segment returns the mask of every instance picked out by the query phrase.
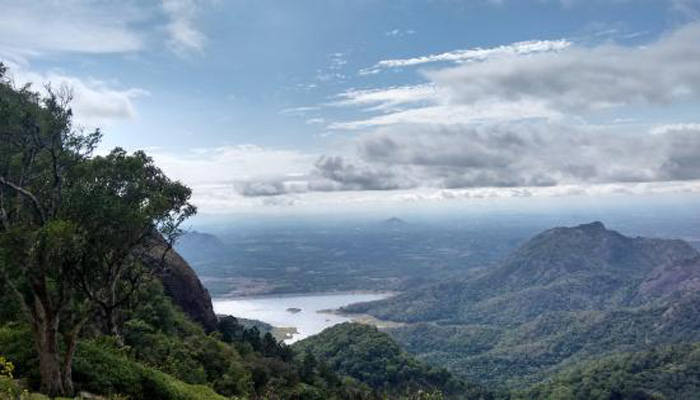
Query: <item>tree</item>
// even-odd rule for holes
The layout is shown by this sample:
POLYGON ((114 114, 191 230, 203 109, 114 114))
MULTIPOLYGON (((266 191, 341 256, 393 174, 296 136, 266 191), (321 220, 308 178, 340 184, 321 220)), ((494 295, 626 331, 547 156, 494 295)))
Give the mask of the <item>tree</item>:
POLYGON ((190 190, 178 182, 170 181, 142 151, 131 155, 118 148, 104 158, 91 156, 101 137, 99 130, 87 133, 73 127, 70 107, 71 93, 67 88, 55 90, 48 86, 45 98, 27 87, 17 88, 4 77, 5 69, 0 63, 0 277, 14 293, 32 327, 40 368, 42 391, 52 395, 73 394, 72 361, 81 329, 101 311, 108 329, 116 333, 115 311, 151 271, 141 264, 141 258, 159 248, 164 258, 183 220, 195 213, 195 208, 189 204, 190 190))
POLYGON ((306 383, 312 383, 315 373, 316 368, 318 363, 314 355, 310 351, 306 351, 304 355, 301 365, 299 374, 302 381, 306 383))
POLYGON ((269 357, 276 357, 278 354, 278 349, 279 345, 277 341, 269 331, 262 338, 261 347, 261 351, 264 356, 269 357))
POLYGON ((235 317, 231 316, 224 316, 218 321, 217 328, 222 336, 222 341, 230 344, 238 341, 242 340, 244 329, 243 325, 241 325, 235 317))

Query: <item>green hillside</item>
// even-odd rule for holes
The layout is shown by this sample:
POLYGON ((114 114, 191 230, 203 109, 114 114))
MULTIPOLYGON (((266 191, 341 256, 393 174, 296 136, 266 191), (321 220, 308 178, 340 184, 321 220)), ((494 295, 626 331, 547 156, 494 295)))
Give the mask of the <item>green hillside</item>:
POLYGON ((295 344, 292 348, 298 353, 317 360, 339 373, 356 379, 375 389, 397 394, 425 389, 438 391, 450 395, 456 395, 460 398, 466 397, 475 399, 482 398, 483 392, 474 386, 466 385, 456 380, 445 369, 432 367, 418 361, 403 350, 391 337, 371 326, 352 323, 344 323, 329 328, 317 335, 295 344))
POLYGON ((514 394, 512 400, 555 399, 560 400, 606 400, 610 399, 631 400, 700 400, 700 344, 686 344, 634 353, 613 355, 599 360, 588 362, 559 374, 544 383, 514 394))
POLYGON ((412 291, 391 299, 347 307, 345 311, 369 313, 380 318, 411 323, 389 331, 408 351, 433 364, 444 366, 462 377, 508 387, 526 385, 536 382, 573 363, 613 351, 634 351, 653 345, 700 340, 700 325, 697 318, 700 302, 695 290, 700 272, 700 255, 686 242, 628 237, 606 229, 600 222, 571 228, 557 228, 541 233, 512 254, 499 266, 480 275, 412 291))

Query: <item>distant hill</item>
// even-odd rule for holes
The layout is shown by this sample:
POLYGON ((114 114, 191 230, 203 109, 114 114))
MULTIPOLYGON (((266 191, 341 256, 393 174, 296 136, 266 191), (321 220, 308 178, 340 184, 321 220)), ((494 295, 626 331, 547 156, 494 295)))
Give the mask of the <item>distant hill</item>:
POLYGON ((227 251, 226 245, 220 239, 214 235, 207 233, 192 231, 184 234, 175 244, 176 250, 189 262, 196 262, 219 258, 225 255, 227 251))
POLYGON ((700 279, 700 253, 684 241, 626 237, 596 222, 569 228, 555 228, 539 234, 510 255, 502 264, 479 275, 415 290, 383 301, 349 306, 345 311, 369 313, 379 318, 414 323, 391 332, 408 350, 433 363, 445 365, 462 376, 515 386, 530 383, 579 360, 611 351, 635 350, 646 345, 700 340, 700 296, 696 294, 700 279))
POLYGON ((404 226, 408 224, 408 222, 400 218, 396 217, 392 217, 383 221, 382 222, 383 225, 389 227, 397 227, 404 226))

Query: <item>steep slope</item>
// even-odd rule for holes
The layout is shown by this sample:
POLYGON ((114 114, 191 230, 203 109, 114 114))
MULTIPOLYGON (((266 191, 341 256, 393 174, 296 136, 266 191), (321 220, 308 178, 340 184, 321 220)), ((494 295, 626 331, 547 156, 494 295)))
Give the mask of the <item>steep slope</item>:
POLYGON ((413 323, 407 326, 390 331, 409 351, 432 363, 445 366, 464 377, 512 386, 526 385, 579 361, 613 351, 634 351, 649 345, 700 340, 700 295, 695 294, 700 278, 700 254, 683 241, 627 237, 607 229, 600 222, 569 228, 555 228, 538 235, 509 256, 501 265, 483 274, 418 290, 387 300, 347 307, 345 311, 369 313, 380 318, 413 323))
POLYGON ((217 320, 209 293, 204 287, 195 272, 177 251, 170 249, 163 255, 166 246, 162 238, 156 238, 152 243, 151 250, 144 256, 144 261, 152 266, 158 267, 161 271, 159 275, 166 293, 171 298, 175 305, 179 306, 190 318, 202 325, 207 332, 215 331, 217 320))

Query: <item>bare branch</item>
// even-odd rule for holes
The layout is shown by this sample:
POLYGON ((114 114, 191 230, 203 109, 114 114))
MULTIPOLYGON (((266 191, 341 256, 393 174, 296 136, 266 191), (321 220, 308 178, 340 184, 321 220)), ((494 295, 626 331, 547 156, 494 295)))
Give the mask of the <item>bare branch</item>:
POLYGON ((31 201, 38 215, 42 224, 45 222, 45 215, 40 203, 36 197, 29 191, 6 180, 4 177, 0 176, 0 184, 8 187, 20 194, 24 197, 31 201))

